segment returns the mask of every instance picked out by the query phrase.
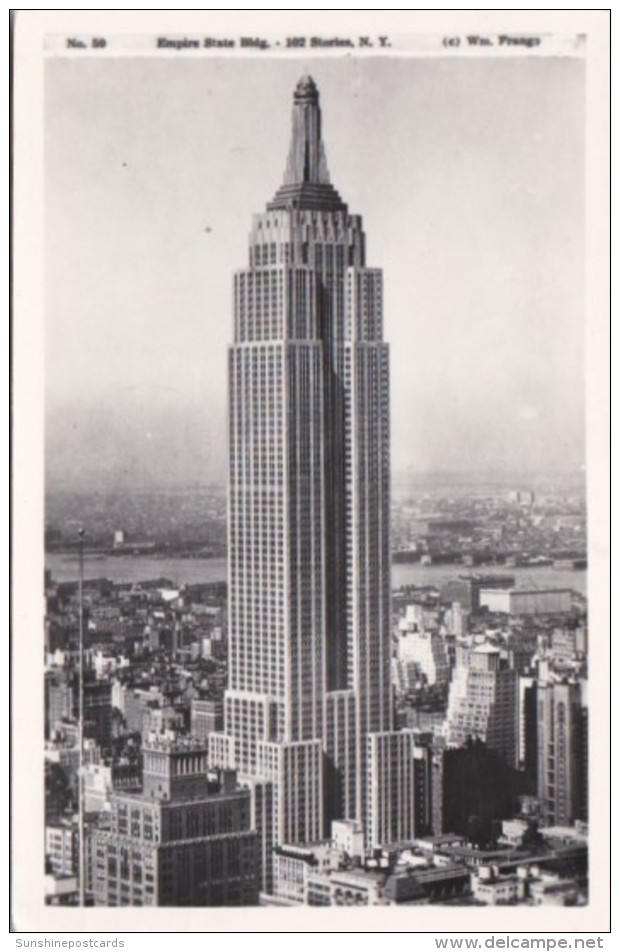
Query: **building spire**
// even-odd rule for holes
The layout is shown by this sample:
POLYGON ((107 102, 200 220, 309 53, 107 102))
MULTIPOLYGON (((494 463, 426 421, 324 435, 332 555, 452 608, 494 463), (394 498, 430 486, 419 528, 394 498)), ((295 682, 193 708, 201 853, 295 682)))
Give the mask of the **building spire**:
POLYGON ((312 76, 304 75, 297 84, 293 98, 294 102, 292 118, 292 137, 284 181, 284 185, 296 185, 304 183, 329 184, 329 177, 321 135, 321 112, 319 104, 319 93, 312 76))
POLYGON ((274 199, 269 205, 269 209, 289 207, 308 208, 346 208, 330 182, 321 133, 321 114, 318 89, 312 77, 306 73, 298 82, 293 95, 292 136, 283 183, 274 199))

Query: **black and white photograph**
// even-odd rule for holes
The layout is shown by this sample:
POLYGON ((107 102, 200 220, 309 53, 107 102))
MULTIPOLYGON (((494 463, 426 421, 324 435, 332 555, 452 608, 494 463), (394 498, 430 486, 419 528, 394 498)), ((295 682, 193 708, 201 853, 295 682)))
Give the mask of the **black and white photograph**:
POLYGON ((15 572, 27 591, 12 633, 15 768, 36 791, 23 802, 14 788, 15 929, 102 929, 110 910, 128 906, 137 930, 226 931, 253 914, 285 930, 325 931, 348 915, 353 931, 476 930, 606 932, 609 788, 608 545, 605 374, 608 312, 587 243, 604 238, 593 217, 592 178, 604 189, 609 157, 593 152, 592 84, 608 27, 606 11, 571 13, 499 11, 484 17, 369 11, 306 14, 208 13, 78 11, 67 28, 60 12, 40 14, 36 68, 41 127, 28 146, 23 103, 16 113, 15 143, 41 170, 31 179, 40 230, 32 249, 39 304, 15 310, 15 572))

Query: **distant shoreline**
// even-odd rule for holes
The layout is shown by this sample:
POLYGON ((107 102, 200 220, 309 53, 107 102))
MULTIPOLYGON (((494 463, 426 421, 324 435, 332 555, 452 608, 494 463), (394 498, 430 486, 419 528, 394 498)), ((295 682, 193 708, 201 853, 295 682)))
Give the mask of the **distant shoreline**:
MULTIPOLYGON (((227 581, 228 567, 226 557, 196 557, 140 555, 122 555, 108 556, 90 552, 85 557, 84 570, 86 579, 107 578, 116 583, 130 582, 134 583, 145 582, 161 576, 176 585, 227 581)), ((508 567, 501 565, 483 565, 472 567, 458 563, 426 565, 414 562, 392 564, 392 589, 410 585, 422 587, 438 585, 447 579, 466 574, 514 574, 518 586, 529 585, 569 588, 586 597, 588 574, 585 570, 547 566, 508 567)), ((53 552, 45 554, 45 567, 51 571, 52 578, 59 582, 76 581, 78 576, 77 554, 53 552)))

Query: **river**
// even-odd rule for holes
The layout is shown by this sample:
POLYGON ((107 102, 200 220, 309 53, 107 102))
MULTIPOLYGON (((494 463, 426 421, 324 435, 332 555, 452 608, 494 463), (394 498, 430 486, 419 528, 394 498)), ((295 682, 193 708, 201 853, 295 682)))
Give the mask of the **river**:
MULTIPOLYGON (((227 576, 226 558, 160 558, 142 555, 132 556, 90 556, 86 554, 84 562, 84 576, 88 579, 105 577, 114 582, 139 582, 165 577, 175 585, 221 581, 225 581, 227 576)), ((588 573, 584 571, 548 566, 521 568, 481 567, 474 570, 460 565, 422 565, 418 563, 399 563, 392 566, 392 587, 397 588, 404 585, 430 586, 439 584, 445 580, 475 571, 492 574, 509 574, 515 577, 517 586, 567 587, 586 595, 588 573)), ((78 575, 77 556, 61 553, 45 553, 45 563, 55 581, 75 581, 78 575)))

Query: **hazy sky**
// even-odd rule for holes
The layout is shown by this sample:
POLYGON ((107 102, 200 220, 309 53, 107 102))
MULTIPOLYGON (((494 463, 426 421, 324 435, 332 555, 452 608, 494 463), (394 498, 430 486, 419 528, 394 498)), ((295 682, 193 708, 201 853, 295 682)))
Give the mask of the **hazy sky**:
POLYGON ((226 347, 232 336, 232 271, 246 265, 251 214, 262 210, 281 182, 288 148, 292 90, 305 69, 312 73, 320 89, 326 150, 331 179, 352 212, 364 215, 369 265, 384 268, 386 338, 391 344, 393 470, 411 466, 417 471, 574 468, 584 463, 583 102, 584 62, 570 58, 434 59, 190 59, 172 59, 51 59, 46 66, 47 285, 46 366, 48 473, 60 478, 103 472, 113 481, 202 481, 224 472, 226 421, 226 347))

